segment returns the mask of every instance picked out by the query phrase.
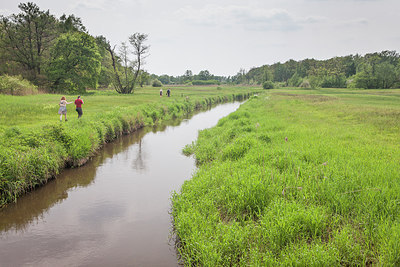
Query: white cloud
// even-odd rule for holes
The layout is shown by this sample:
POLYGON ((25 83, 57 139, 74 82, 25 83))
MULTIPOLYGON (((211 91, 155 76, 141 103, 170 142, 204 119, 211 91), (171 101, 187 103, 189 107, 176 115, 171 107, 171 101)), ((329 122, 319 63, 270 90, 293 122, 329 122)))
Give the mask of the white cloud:
POLYGON ((105 11, 106 9, 105 3, 106 1, 87 0, 82 0, 82 1, 77 2, 74 7, 74 9, 78 9, 91 10, 105 11))
POLYGON ((207 5, 201 9, 197 9, 191 6, 181 8, 176 12, 176 16, 181 17, 184 21, 193 25, 207 27, 219 27, 230 28, 238 26, 246 30, 267 31, 293 31, 301 28, 301 22, 298 20, 285 9, 256 9, 246 6, 225 6, 207 5))
MULTIPOLYGON (((133 4, 138 3, 138 0, 127 1, 125 0, 78 0, 80 1, 76 1, 74 7, 75 9, 88 10, 98 11, 105 12, 119 8, 124 7, 125 9, 130 6, 129 5, 133 4)), ((128 12, 125 10, 122 11, 120 10, 121 14, 128 12)))

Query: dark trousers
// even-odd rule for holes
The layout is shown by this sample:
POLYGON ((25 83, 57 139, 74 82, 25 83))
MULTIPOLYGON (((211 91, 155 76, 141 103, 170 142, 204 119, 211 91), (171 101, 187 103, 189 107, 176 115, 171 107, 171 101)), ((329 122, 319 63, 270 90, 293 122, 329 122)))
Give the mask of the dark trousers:
POLYGON ((78 114, 78 118, 80 118, 82 116, 83 112, 82 113, 82 108, 78 108, 77 106, 76 110, 78 114))

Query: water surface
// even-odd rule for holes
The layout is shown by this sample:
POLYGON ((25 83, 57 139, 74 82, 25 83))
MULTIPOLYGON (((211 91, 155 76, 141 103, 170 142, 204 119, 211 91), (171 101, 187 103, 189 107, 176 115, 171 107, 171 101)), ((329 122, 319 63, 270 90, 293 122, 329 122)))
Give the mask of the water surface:
POLYGON ((193 157, 185 157, 181 152, 183 147, 196 139, 199 130, 214 126, 218 120, 237 109, 240 104, 236 102, 221 105, 182 121, 176 121, 153 128, 147 127, 107 145, 95 157, 82 167, 74 169, 67 169, 55 179, 44 186, 20 198, 17 203, 11 204, 0 211, 0 266, 177 266, 178 262, 173 240, 170 236, 171 232, 170 201, 171 192, 178 191, 185 180, 190 178, 195 169, 195 163, 193 157))

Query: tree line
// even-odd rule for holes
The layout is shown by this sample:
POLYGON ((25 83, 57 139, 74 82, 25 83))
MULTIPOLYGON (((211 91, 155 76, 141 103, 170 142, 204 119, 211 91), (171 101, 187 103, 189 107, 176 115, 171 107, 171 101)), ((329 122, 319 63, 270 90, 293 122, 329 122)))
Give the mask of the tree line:
POLYGON ((369 89, 380 88, 384 89, 393 88, 400 88, 400 55, 395 51, 386 51, 370 53, 363 56, 358 54, 332 58, 326 60, 306 59, 298 61, 293 60, 289 60, 284 63, 279 62, 271 65, 267 65, 251 68, 248 72, 244 69, 240 69, 236 75, 226 77, 213 75, 207 70, 200 71, 199 74, 193 74, 191 70, 186 70, 184 74, 180 76, 171 76, 166 74, 159 76, 152 74, 151 78, 159 81, 163 84, 191 84, 196 85, 219 84, 225 83, 230 84, 262 85, 267 89, 276 87, 339 88, 360 88, 369 89))
POLYGON ((395 51, 383 51, 381 52, 369 53, 362 56, 358 54, 332 58, 327 60, 305 59, 300 61, 290 60, 283 63, 279 62, 271 65, 265 65, 253 68, 247 72, 243 70, 239 71, 233 79, 236 83, 255 84, 265 84, 272 82, 280 86, 303 87, 309 87, 314 88, 318 87, 327 88, 359 88, 370 89, 379 88, 383 89, 394 88, 400 88, 400 55, 395 51))
POLYGON ((109 87, 112 83, 117 92, 125 94, 133 92, 135 86, 142 85, 151 76, 143 70, 144 58, 148 55, 147 34, 135 33, 130 36, 128 43, 122 43, 119 47, 111 46, 110 42, 103 36, 91 36, 86 29, 81 19, 73 15, 63 15, 58 19, 48 11, 40 9, 34 2, 19 3, 20 13, 0 17, 0 75, 20 75, 43 89, 53 92, 83 92, 88 88, 109 87))
POLYGON ((262 85, 266 88, 271 88, 275 86, 339 88, 349 87, 370 89, 375 88, 400 88, 400 55, 395 51, 386 51, 370 53, 363 56, 358 54, 332 58, 327 60, 306 59, 298 61, 293 60, 255 67, 247 71, 241 68, 236 75, 226 77, 212 74, 207 70, 203 70, 196 74, 187 69, 181 76, 159 75, 151 74, 143 70, 144 59, 147 57, 150 47, 147 43, 147 34, 135 33, 129 36, 127 42, 123 42, 118 46, 112 46, 105 36, 91 36, 86 29, 81 19, 73 15, 63 15, 58 19, 48 11, 42 10, 34 3, 28 2, 19 4, 20 13, 7 16, 0 16, 0 75, 20 75, 41 88, 51 92, 83 92, 88 88, 113 88, 118 92, 124 94, 134 93, 134 87, 152 84, 154 86, 174 84, 199 85, 211 85, 224 83, 233 84, 245 84, 262 85))

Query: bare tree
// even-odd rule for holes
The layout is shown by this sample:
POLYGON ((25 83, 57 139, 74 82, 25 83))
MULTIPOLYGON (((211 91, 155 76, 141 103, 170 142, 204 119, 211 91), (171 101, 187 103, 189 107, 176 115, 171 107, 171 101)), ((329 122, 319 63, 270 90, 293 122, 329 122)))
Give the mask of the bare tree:
POLYGON ((144 58, 146 58, 150 46, 145 45, 148 36, 147 34, 135 33, 129 37, 129 42, 132 46, 135 57, 133 61, 128 58, 131 53, 129 47, 124 43, 122 43, 119 52, 119 56, 117 59, 114 52, 115 48, 111 48, 110 44, 108 43, 106 48, 110 53, 115 76, 115 84, 117 92, 123 94, 128 94, 133 93, 139 75, 141 71, 141 68, 144 63, 144 58), (122 67, 123 71, 124 79, 121 79, 118 68, 117 63, 122 67))
POLYGON ((136 57, 135 61, 136 69, 133 82, 135 84, 132 86, 135 86, 137 79, 141 69, 142 64, 144 64, 144 59, 148 56, 147 54, 149 51, 150 46, 148 45, 144 45, 147 40, 148 36, 147 34, 135 33, 129 37, 129 41, 130 43, 133 47, 133 53, 136 57))

